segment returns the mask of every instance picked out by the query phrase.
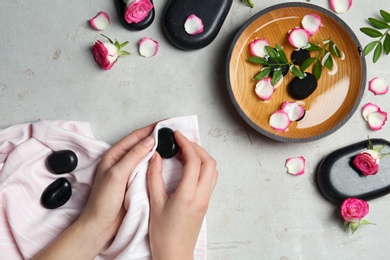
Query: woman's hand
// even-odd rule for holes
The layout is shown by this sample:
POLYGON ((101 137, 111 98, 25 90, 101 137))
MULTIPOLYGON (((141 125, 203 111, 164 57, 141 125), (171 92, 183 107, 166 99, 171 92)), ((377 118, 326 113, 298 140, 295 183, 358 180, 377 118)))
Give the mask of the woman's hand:
POLYGON ((205 150, 198 145, 187 140, 180 132, 176 131, 174 135, 175 139, 179 146, 181 151, 181 159, 183 163, 183 172, 182 179, 173 195, 168 195, 165 190, 162 174, 162 160, 159 154, 156 152, 151 159, 148 171, 148 184, 150 195, 151 214, 150 217, 149 236, 152 254, 154 260, 175 259, 185 260, 186 259, 193 259, 194 250, 204 217, 207 211, 210 198, 217 180, 218 173, 216 169, 216 162, 205 150))
POLYGON ((93 186, 90 196, 85 208, 78 219, 50 245, 34 258, 39 259, 91 259, 98 255, 104 247, 108 245, 115 236, 124 217, 125 211, 123 204, 128 178, 139 162, 151 151, 154 144, 154 139, 150 136, 156 124, 154 124, 144 128, 134 131, 115 145, 104 154, 98 167, 93 186))

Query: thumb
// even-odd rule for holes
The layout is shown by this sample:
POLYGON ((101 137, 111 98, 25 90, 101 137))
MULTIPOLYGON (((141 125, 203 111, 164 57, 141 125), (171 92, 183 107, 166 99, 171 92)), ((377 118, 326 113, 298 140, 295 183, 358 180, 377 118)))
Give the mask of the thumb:
POLYGON ((162 159, 158 152, 154 152, 153 156, 151 158, 149 163, 149 167, 147 173, 147 181, 149 190, 151 207, 162 207, 166 199, 168 199, 168 195, 166 194, 164 182, 162 174, 162 159))

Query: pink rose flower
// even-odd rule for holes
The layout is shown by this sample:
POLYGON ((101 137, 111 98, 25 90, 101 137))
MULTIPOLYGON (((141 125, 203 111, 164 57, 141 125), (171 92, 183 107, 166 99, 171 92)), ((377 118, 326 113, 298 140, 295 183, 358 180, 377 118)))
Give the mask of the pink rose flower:
POLYGON ((110 43, 104 43, 98 40, 97 40, 93 47, 92 48, 92 52, 94 56, 95 60, 103 69, 107 70, 111 69, 113 65, 114 65, 118 58, 118 50, 116 46, 114 44, 110 43))
POLYGON ((135 22, 133 23, 138 23, 146 18, 153 7, 153 4, 149 1, 151 0, 133 0, 130 4, 129 2, 125 11, 125 19, 129 24, 135 22))
POLYGON ((353 165, 354 165, 356 169, 360 170, 364 175, 375 175, 379 170, 378 162, 376 158, 373 158, 372 154, 367 152, 363 152, 357 155, 356 155, 353 161, 353 165))
POLYGON ((363 200, 355 198, 348 198, 342 203, 341 208, 341 213, 345 221, 348 222, 353 223, 360 222, 364 216, 365 217, 368 214, 369 210, 369 206, 367 202, 363 200))

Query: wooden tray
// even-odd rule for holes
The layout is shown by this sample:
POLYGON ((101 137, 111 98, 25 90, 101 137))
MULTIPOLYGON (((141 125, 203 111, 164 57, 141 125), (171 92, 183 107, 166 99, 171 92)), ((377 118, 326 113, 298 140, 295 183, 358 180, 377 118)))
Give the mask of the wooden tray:
POLYGON ((352 31, 338 16, 327 10, 311 4, 299 3, 284 3, 267 8, 250 18, 240 29, 236 35, 229 49, 226 67, 226 77, 229 94, 236 109, 246 122, 260 133, 273 139, 285 142, 305 142, 320 139, 332 133, 344 125, 356 110, 359 104, 365 88, 366 80, 366 63, 358 40, 352 31), (256 96, 254 76, 261 70, 262 66, 251 63, 247 60, 251 55, 249 47, 250 42, 257 38, 267 38, 272 46, 278 44, 283 47, 288 59, 294 49, 288 41, 288 31, 295 27, 301 26, 301 21, 305 14, 317 14, 321 17, 323 25, 319 31, 311 37, 309 41, 322 46, 322 41, 331 38, 345 55, 344 59, 334 58, 338 70, 333 76, 328 69, 323 68, 322 75, 318 82, 318 86, 314 93, 303 101, 305 105, 306 115, 301 121, 291 123, 287 132, 275 131, 269 124, 269 119, 272 113, 280 108, 285 101, 296 101, 287 94, 286 87, 294 76, 290 72, 285 76, 282 83, 277 89, 268 103, 262 101, 256 96))

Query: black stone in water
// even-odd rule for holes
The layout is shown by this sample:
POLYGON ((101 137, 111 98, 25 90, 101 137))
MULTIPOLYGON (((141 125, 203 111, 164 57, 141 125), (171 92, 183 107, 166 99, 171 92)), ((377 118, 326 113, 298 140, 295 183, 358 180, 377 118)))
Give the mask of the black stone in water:
MULTIPOLYGON (((361 173, 353 166, 352 161, 357 154, 366 150, 368 146, 368 141, 366 140, 339 149, 334 151, 325 157, 320 163, 317 170, 317 182, 320 190, 327 199, 333 203, 340 204, 346 199, 350 197, 354 197, 366 200, 374 199, 390 193, 390 162, 389 158, 385 158, 379 162, 379 172, 375 175, 366 176, 361 173)), ((382 152, 387 154, 390 150, 390 142, 383 139, 370 139, 375 148, 377 146, 386 145, 382 152)))
POLYGON ((289 83, 288 88, 288 92, 290 96, 298 100, 302 100, 308 97, 316 90, 317 86, 317 80, 314 76, 314 75, 310 73, 306 73, 306 77, 305 77, 301 79, 297 77, 296 77, 289 83))
POLYGON ((43 192, 41 198, 41 202, 44 207, 48 209, 54 209, 60 207, 66 203, 70 198, 72 194, 72 190, 70 182, 65 178, 59 178, 48 186, 43 192))
POLYGON ((176 142, 174 138, 174 132, 172 129, 168 128, 165 127, 158 130, 158 144, 156 150, 161 156, 163 158, 171 158, 175 156, 179 150, 179 147, 176 142))
MULTIPOLYGON (((191 50, 200 49, 210 44, 217 36, 231 7, 233 0, 216 0, 218 1, 210 0, 170 0, 165 11, 163 19, 163 28, 168 39, 177 47, 184 50, 191 50), (187 17, 192 14, 194 14, 202 20, 204 25, 204 31, 195 35, 191 35, 186 32, 184 28, 184 24, 187 17)), ((115 0, 119 2, 124 0, 115 0)))
MULTIPOLYGON (((124 0, 115 0, 115 3, 119 19, 124 27, 129 30, 136 31, 142 30, 145 29, 151 25, 154 19, 155 15, 155 11, 154 7, 151 9, 147 17, 146 17, 141 21, 137 23, 129 23, 125 20, 125 16, 126 4, 124 0)), ((152 0, 149 1, 153 4, 152 0)))
MULTIPOLYGON (((280 65, 275 65, 277 64, 273 59, 269 58, 268 57, 268 61, 270 64, 271 71, 270 74, 272 75, 275 69, 280 67, 278 66, 280 65)), ((288 73, 289 67, 286 63, 285 65, 280 66, 282 70, 282 75, 284 76, 288 73)))
POLYGON ((78 163, 78 159, 76 155, 73 151, 69 150, 62 150, 54 152, 52 154, 48 156, 46 164, 49 171, 55 174, 59 174, 68 173, 72 171, 76 168, 78 163))
POLYGON ((291 55, 291 59, 295 65, 301 66, 306 59, 310 58, 310 52, 308 50, 302 49, 298 49, 300 50, 294 50, 291 55))

